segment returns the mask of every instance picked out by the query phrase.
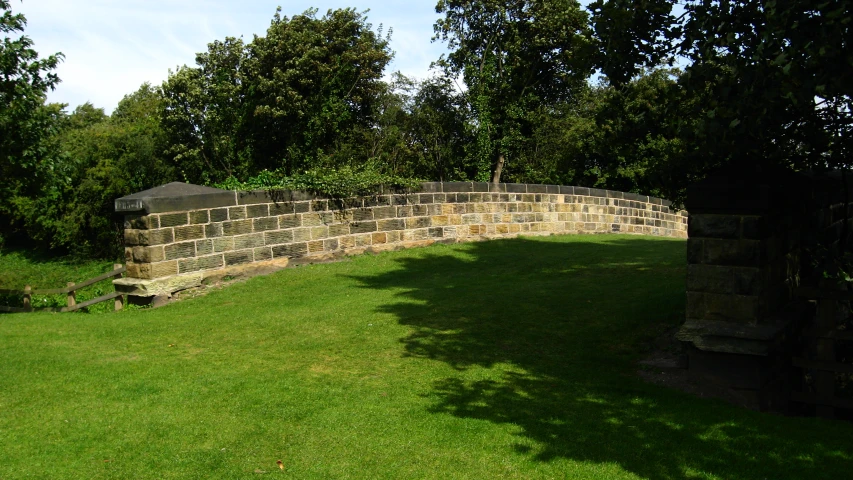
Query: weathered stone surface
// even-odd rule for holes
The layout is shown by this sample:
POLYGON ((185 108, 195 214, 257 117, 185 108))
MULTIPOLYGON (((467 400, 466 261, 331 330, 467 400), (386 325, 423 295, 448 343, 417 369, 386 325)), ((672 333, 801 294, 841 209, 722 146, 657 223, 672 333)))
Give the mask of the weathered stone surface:
POLYGON ((115 201, 115 212, 133 212, 142 211, 149 213, 185 211, 225 206, 237 204, 234 192, 179 182, 173 182, 168 184, 140 192, 120 198, 115 201))
POLYGON ((268 260, 272 259, 272 251, 271 247, 258 247, 253 250, 254 258, 255 262, 268 260))
POLYGON ((234 250, 241 250, 253 248, 263 246, 265 245, 265 238, 263 233, 256 233, 252 234, 244 235, 234 237, 234 250))
POLYGON ((202 278, 202 274, 192 274, 188 275, 179 275, 154 279, 123 278, 112 281, 117 291, 130 295, 146 297, 150 297, 163 294, 170 295, 175 292, 195 287, 201 285, 202 278))
POLYGON ((206 238, 211 238, 220 237, 224 235, 223 227, 221 223, 212 223, 210 224, 204 225, 205 235, 206 238))
POLYGON ((301 219, 301 215, 291 214, 286 215, 282 215, 278 217, 279 224, 279 228, 283 229, 290 228, 298 227, 302 226, 301 219))
POLYGON ((272 253, 275 258, 283 257, 296 258, 307 255, 308 251, 307 242, 300 243, 294 243, 285 245, 281 245, 272 247, 272 253))
POLYGON ((253 226, 252 225, 252 220, 239 220, 235 221, 222 222, 222 226, 224 235, 230 236, 234 236, 244 234, 252 233, 253 226))
POLYGON ((350 224, 334 224, 329 226, 329 236, 336 237, 350 234, 350 224))
POLYGON ((213 247, 213 240, 209 239, 196 240, 196 255, 200 256, 212 254, 214 252, 213 247))
POLYGON ((195 242, 190 241, 188 242, 176 243, 164 246, 164 251, 166 260, 172 260, 182 258, 192 257, 196 255, 195 242))
POLYGON ((271 230, 277 230, 279 227, 278 218, 273 216, 273 217, 254 218, 253 223, 253 228, 255 232, 261 232, 271 230))
POLYGON ((190 225, 188 226, 176 227, 174 230, 174 238, 176 242, 199 239, 205 237, 204 229, 204 225, 190 225))
POLYGON ((182 274, 196 271, 213 269, 222 267, 224 264, 223 256, 220 254, 207 256, 192 258, 178 260, 178 273, 182 274))
POLYGON ((246 214, 248 218, 269 217, 269 204, 255 204, 246 206, 246 214))
POLYGON ((210 210, 197 210, 189 212, 190 222, 192 224, 204 224, 210 222, 210 210))
POLYGON ((163 214, 159 215, 159 221, 161 228, 178 226, 182 225, 186 225, 189 223, 188 218, 188 212, 178 212, 176 213, 171 213, 163 214))
POLYGON ((704 214, 691 215, 689 222, 689 236, 694 237, 729 239, 735 239, 740 237, 740 229, 741 217, 734 215, 704 214))
POLYGON ((353 233, 364 233, 373 232, 377 230, 377 221, 361 221, 359 222, 355 222, 350 225, 350 231, 353 233))
POLYGON ((733 240, 707 239, 703 239, 703 248, 702 263, 716 265, 747 266, 759 266, 761 259, 761 246, 760 241, 754 240, 733 240))
POLYGON ((159 228, 159 218, 155 215, 125 215, 124 229, 141 229, 143 230, 159 228))
POLYGON ((253 261, 253 250, 241 250, 239 251, 235 251, 227 252, 223 253, 225 263, 227 266, 234 265, 249 263, 253 261))
POLYGON ((406 228, 405 220, 401 218, 395 218, 391 219, 386 219, 377 221, 377 230, 381 231, 398 230, 402 230, 406 228))
POLYGON ((228 208, 219 208, 217 209, 211 209, 209 214, 210 222, 220 222, 228 220, 228 208))
POLYGON ((264 233, 264 241, 265 245, 276 245, 286 243, 290 243, 294 241, 293 232, 288 230, 278 230, 264 233))
POLYGON ((228 209, 229 220, 242 220, 248 218, 247 211, 245 206, 240 206, 236 207, 232 207, 228 209))
POLYGON ((214 252, 223 252, 227 251, 234 250, 234 237, 224 237, 220 238, 216 238, 212 240, 214 252))

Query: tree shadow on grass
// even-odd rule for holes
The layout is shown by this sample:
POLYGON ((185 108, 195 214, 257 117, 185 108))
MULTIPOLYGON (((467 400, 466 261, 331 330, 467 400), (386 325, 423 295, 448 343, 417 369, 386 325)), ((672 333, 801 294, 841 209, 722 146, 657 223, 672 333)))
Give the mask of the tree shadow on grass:
POLYGON ((598 463, 617 463, 624 469, 646 478, 841 478, 848 475, 853 449, 850 425, 760 414, 643 383, 633 374, 636 357, 655 334, 684 318, 684 242, 651 238, 606 236, 573 238, 517 239, 466 244, 458 252, 433 250, 399 259, 400 268, 374 276, 356 278, 365 289, 399 289, 398 302, 382 306, 380 311, 393 314, 413 332, 402 340, 406 355, 443 362, 458 370, 460 374, 436 381, 428 398, 435 399, 430 411, 521 427, 516 451, 543 462, 561 458, 598 463), (478 366, 496 371, 489 380, 470 380, 464 371, 478 366))

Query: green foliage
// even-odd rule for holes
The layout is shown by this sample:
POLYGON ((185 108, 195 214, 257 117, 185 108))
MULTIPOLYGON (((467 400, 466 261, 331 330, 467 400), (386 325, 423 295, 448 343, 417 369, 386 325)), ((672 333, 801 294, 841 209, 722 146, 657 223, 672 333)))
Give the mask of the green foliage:
POLYGON ((581 88, 590 73, 587 17, 576 0, 544 1, 539 0, 521 1, 491 0, 474 2, 466 0, 440 0, 435 12, 445 15, 435 23, 436 39, 447 41, 450 53, 438 61, 451 78, 461 76, 467 86, 476 133, 470 152, 477 167, 476 179, 498 182, 507 157, 516 155, 530 128, 531 119, 528 115, 542 105, 570 98, 576 89, 581 88))
POLYGON ((267 170, 281 169, 288 174, 325 166, 324 161, 338 167, 367 159, 353 157, 364 152, 352 142, 372 127, 385 85, 379 80, 392 55, 382 31, 374 32, 364 16, 352 9, 331 10, 318 19, 316 8, 287 19, 278 9, 265 36, 257 36, 248 45, 233 37, 211 43, 207 52, 197 55, 197 68, 183 67, 171 74, 163 86, 165 99, 164 124, 170 146, 169 153, 186 181, 196 183, 220 182, 231 176, 243 177, 267 170))
POLYGON ((687 65, 679 82, 686 96, 694 99, 692 116, 699 120, 684 138, 695 150, 689 160, 706 170, 721 163, 736 163, 743 166, 765 164, 797 169, 848 167, 849 163, 853 121, 853 58, 850 47, 849 23, 853 15, 853 2, 847 0, 831 1, 805 0, 788 2, 714 1, 691 0, 684 3, 684 14, 676 18, 671 14, 675 0, 609 0, 591 4, 596 32, 603 57, 611 59, 602 64, 608 76, 616 83, 623 83, 640 69, 678 58, 686 59, 687 65))
POLYGON ((368 163, 358 168, 354 168, 346 166, 335 169, 323 169, 309 170, 299 174, 287 176, 280 171, 275 172, 265 171, 242 182, 230 176, 226 181, 215 185, 218 188, 234 190, 295 190, 309 192, 339 200, 351 197, 373 195, 382 193, 383 188, 406 189, 416 189, 421 183, 415 179, 380 173, 378 166, 374 163, 368 163))
POLYGON ((21 228, 21 208, 26 209, 29 200, 53 174, 52 152, 49 139, 56 128, 56 108, 44 106, 45 94, 59 82, 58 77, 52 72, 63 58, 61 52, 41 59, 33 48, 33 42, 26 36, 12 37, 25 29, 27 19, 21 14, 12 14, 9 0, 0 0, 0 32, 4 33, 0 47, 0 180, 0 241, 1 246, 3 242, 3 236, 21 228))

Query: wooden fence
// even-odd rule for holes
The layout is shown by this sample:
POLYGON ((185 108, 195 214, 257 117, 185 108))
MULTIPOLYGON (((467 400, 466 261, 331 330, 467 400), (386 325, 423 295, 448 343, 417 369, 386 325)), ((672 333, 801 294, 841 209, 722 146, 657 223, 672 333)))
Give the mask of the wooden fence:
POLYGON ((0 289, 0 295, 23 295, 23 308, 0 306, 0 312, 9 312, 13 313, 38 311, 43 312, 71 312, 99 303, 115 299, 114 307, 116 311, 123 309, 124 299, 121 293, 114 292, 80 303, 76 303, 76 291, 104 280, 116 277, 120 278, 127 268, 120 264, 114 264, 114 270, 76 284, 71 281, 65 288, 53 289, 33 289, 28 285, 22 290, 12 290, 0 289), (32 295, 49 295, 52 294, 67 294, 67 306, 60 308, 32 308, 32 295))
POLYGON ((808 340, 803 357, 792 358, 792 366, 814 373, 812 388, 803 388, 802 392, 791 391, 791 401, 815 405, 817 417, 835 418, 837 409, 853 409, 853 399, 836 397, 836 374, 840 373, 853 374, 853 364, 838 362, 836 356, 836 343, 840 341, 853 341, 853 332, 839 329, 837 322, 840 303, 853 300, 853 292, 827 290, 815 288, 799 288, 796 292, 798 296, 816 301, 817 305, 815 321, 803 331, 802 336, 808 340))

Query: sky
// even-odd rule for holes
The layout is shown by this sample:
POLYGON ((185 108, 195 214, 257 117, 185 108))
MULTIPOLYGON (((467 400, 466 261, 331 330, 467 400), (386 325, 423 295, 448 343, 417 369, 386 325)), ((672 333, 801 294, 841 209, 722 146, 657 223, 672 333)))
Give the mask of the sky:
POLYGON ((436 0, 381 1, 377 0, 310 0, 306 1, 270 0, 22 0, 10 0, 12 12, 25 14, 28 22, 24 34, 32 39, 41 58, 60 51, 66 56, 56 71, 62 82, 48 95, 48 101, 69 104, 68 112, 87 101, 111 114, 122 97, 135 91, 146 81, 157 86, 166 79, 169 71, 183 65, 195 66, 195 53, 206 51, 208 43, 228 37, 242 37, 247 42, 252 40, 254 34, 264 35, 278 6, 282 7, 281 15, 291 17, 315 6, 321 15, 329 9, 352 7, 359 11, 370 10, 366 16, 376 31, 381 23, 386 31, 392 27, 391 48, 395 53, 394 60, 386 69, 386 75, 398 70, 407 76, 423 79, 429 77, 429 65, 447 50, 442 42, 432 42, 436 0))

